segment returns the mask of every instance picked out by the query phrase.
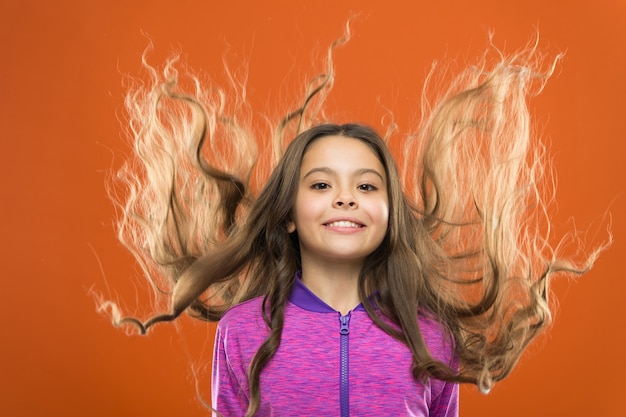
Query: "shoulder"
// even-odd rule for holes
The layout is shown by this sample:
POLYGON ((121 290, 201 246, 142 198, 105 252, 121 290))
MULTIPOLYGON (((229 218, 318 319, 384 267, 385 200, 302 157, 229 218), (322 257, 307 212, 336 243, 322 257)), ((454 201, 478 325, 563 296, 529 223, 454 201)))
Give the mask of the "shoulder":
POLYGON ((263 297, 257 297, 234 306, 228 310, 220 320, 218 324, 218 329, 224 331, 230 328, 246 328, 252 325, 256 325, 259 321, 263 323, 262 310, 263 297))
POLYGON ((425 343, 431 354, 435 359, 448 364, 452 364, 454 360, 454 356, 455 345, 453 335, 446 325, 442 323, 432 314, 428 312, 420 311, 418 318, 421 333, 425 343))
POLYGON ((268 327, 263 319, 261 311, 263 298, 261 297, 244 302, 229 309, 218 323, 215 339, 217 349, 225 355, 231 363, 242 363, 245 370, 249 362, 269 333, 268 327))

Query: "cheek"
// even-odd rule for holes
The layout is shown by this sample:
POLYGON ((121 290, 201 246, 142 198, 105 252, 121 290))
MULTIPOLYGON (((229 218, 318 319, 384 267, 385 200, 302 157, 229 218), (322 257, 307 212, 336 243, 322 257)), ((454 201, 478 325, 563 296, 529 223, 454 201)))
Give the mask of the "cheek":
POLYGON ((377 225, 380 232, 385 234, 388 227, 389 219, 389 206, 387 202, 378 200, 379 201, 368 203, 368 213, 371 220, 377 225))
POLYGON ((287 224, 289 233, 291 233, 296 230, 305 228, 318 220, 321 211, 324 211, 319 206, 321 206, 320 202, 313 198, 306 198, 307 196, 300 196, 297 198, 291 213, 291 218, 287 224))
POLYGON ((319 198, 309 198, 303 201, 297 206, 298 212, 298 217, 300 221, 311 221, 319 219, 325 212, 329 204, 328 202, 323 199, 319 198))
POLYGON ((388 223, 389 217, 389 206, 388 202, 384 201, 383 201, 378 204, 378 206, 376 209, 377 214, 377 218, 386 225, 388 223))

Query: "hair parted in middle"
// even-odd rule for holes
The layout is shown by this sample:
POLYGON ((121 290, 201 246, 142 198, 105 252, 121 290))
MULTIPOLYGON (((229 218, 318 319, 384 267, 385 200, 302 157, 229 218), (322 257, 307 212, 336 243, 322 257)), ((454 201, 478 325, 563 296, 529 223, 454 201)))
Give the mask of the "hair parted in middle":
POLYGON ((420 127, 405 141, 405 162, 400 173, 384 140, 373 129, 361 124, 328 124, 321 109, 334 80, 332 53, 335 47, 346 42, 349 34, 329 47, 326 72, 313 79, 300 106, 281 120, 274 129, 273 172, 257 196, 251 190, 251 178, 258 159, 254 130, 245 112, 245 91, 234 81, 231 95, 220 89, 204 89, 194 76, 195 93, 187 94, 177 90, 175 60, 168 62, 162 76, 148 64, 153 83, 135 89, 126 97, 137 158, 121 168, 118 178, 126 188, 120 200, 119 239, 130 249, 155 287, 171 295, 172 312, 143 321, 130 317, 122 318, 113 303, 102 305, 113 310, 115 324, 133 323, 144 333, 154 323, 175 320, 184 310, 197 318, 216 321, 235 304, 260 296, 264 297, 262 316, 271 331, 250 364, 250 416, 259 405, 260 373, 280 345, 285 309, 300 264, 297 232, 289 233, 288 226, 297 191, 301 161, 310 145, 320 138, 337 135, 360 140, 372 149, 385 169, 390 210, 387 234, 378 248, 367 257, 359 277, 359 297, 372 320, 389 335, 405 343, 413 354, 414 378, 434 377, 451 381, 475 383, 484 392, 511 371, 528 343, 550 322, 549 279, 557 273, 580 275, 590 268, 602 247, 578 263, 563 257, 549 242, 549 221, 546 208, 552 197, 545 190, 546 151, 531 129, 527 98, 540 92, 554 70, 558 57, 543 71, 536 43, 511 56, 500 55, 490 66, 485 60, 461 73, 432 107, 424 100, 425 115, 420 127), (437 318, 451 334, 459 363, 458 370, 433 360, 419 331, 417 311, 437 318), (236 103, 230 114, 226 102, 229 97, 236 103), (283 145, 291 135, 295 137, 283 152, 283 145))

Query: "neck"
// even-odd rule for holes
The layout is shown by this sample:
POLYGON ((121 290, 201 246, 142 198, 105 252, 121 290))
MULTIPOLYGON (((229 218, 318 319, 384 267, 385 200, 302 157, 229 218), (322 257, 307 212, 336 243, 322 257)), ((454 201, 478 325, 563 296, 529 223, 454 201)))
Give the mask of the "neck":
POLYGON ((345 315, 356 307, 361 301, 358 294, 358 279, 362 265, 348 264, 311 264, 303 261, 302 268, 302 280, 303 284, 325 303, 342 314, 345 315))

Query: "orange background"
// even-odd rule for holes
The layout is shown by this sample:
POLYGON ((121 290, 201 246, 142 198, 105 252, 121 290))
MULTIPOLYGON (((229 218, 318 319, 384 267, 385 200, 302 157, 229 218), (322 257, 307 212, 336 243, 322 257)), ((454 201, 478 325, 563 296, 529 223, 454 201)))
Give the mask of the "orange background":
POLYGON ((509 52, 524 45, 539 26, 542 47, 551 54, 566 51, 566 56, 544 93, 532 101, 532 109, 545 136, 551 140, 559 184, 554 218, 556 233, 565 231, 571 216, 581 229, 599 230, 599 237, 590 236, 590 243, 601 241, 604 231, 601 216, 608 207, 613 215, 614 244, 591 273, 578 281, 562 280, 554 285, 560 304, 552 331, 532 346, 512 375, 485 397, 469 386, 462 389, 461 416, 626 416, 625 302, 626 230, 624 106, 626 96, 626 2, 622 0, 432 1, 186 1, 66 1, 8 1, 0 4, 0 117, 2 202, 1 281, 0 416, 206 416, 196 397, 191 368, 199 372, 199 390, 208 398, 212 327, 183 319, 179 326, 158 326, 148 337, 128 336, 96 313, 90 288, 124 301, 128 312, 146 316, 148 299, 137 266, 116 240, 112 224, 115 214, 104 187, 107 170, 118 166, 127 149, 122 129, 123 74, 140 75, 140 55, 148 43, 143 31, 155 41, 151 61, 159 65, 172 48, 183 51, 191 68, 204 70, 220 83, 223 53, 236 66, 245 57, 249 62, 249 95, 257 111, 271 111, 283 99, 301 91, 302 81, 316 72, 314 56, 342 32, 342 24, 352 12, 360 12, 351 42, 337 52, 337 81, 330 103, 340 121, 360 120, 378 127, 387 107, 393 109, 401 129, 407 130, 417 114, 421 85, 432 60, 471 62, 487 45, 487 30, 495 29, 495 44, 509 52))

